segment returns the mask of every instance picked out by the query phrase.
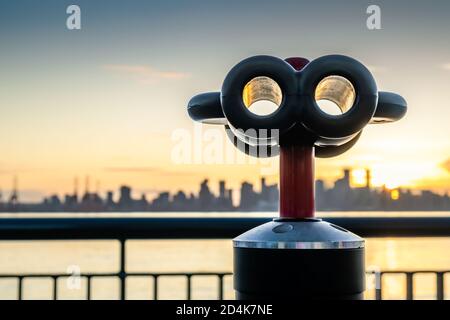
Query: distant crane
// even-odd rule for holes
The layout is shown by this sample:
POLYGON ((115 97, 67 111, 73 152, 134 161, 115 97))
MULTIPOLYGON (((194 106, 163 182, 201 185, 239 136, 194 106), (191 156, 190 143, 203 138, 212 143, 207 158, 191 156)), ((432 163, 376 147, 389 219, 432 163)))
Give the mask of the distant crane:
POLYGON ((13 187, 9 201, 9 205, 11 209, 16 209, 19 203, 18 183, 18 179, 17 176, 14 176, 13 181, 13 187))
POLYGON ((100 180, 96 180, 96 188, 95 193, 98 194, 100 193, 100 188, 101 184, 100 180))
POLYGON ((85 180, 85 196, 89 195, 90 191, 90 176, 88 175, 86 175, 85 180))
POLYGON ((75 177, 74 180, 74 188, 73 197, 76 203, 78 200, 78 187, 79 183, 78 181, 78 177, 75 177))

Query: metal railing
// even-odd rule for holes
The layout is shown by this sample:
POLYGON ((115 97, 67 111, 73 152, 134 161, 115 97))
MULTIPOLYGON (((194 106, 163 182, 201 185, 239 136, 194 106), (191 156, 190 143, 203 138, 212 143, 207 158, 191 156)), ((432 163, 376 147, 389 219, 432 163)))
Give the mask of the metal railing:
MULTIPOLYGON (((230 272, 157 273, 150 272, 140 273, 126 272, 126 241, 133 239, 230 239, 256 226, 271 220, 266 218, 5 218, 0 220, 0 240, 97 240, 101 239, 118 240, 120 244, 119 255, 120 264, 118 273, 87 273, 78 275, 87 280, 87 290, 86 299, 92 299, 92 279, 98 277, 118 277, 120 284, 119 298, 123 301, 126 297, 126 277, 149 277, 153 279, 153 298, 158 300, 158 280, 164 277, 182 276, 186 278, 186 299, 192 299, 192 277, 215 276, 218 280, 217 299, 224 299, 224 277, 231 276, 230 272)), ((399 218, 378 217, 374 218, 326 218, 327 221, 341 226, 365 237, 425 237, 450 236, 450 217, 415 217, 399 218)), ((387 274, 406 274, 406 299, 414 299, 414 274, 432 273, 436 275, 436 299, 445 299, 444 280, 446 275, 450 270, 433 271, 429 270, 401 271, 392 271, 370 272, 375 274, 377 284, 374 289, 375 299, 382 299, 382 277, 387 274)), ((48 278, 53 282, 52 289, 52 299, 58 299, 58 280, 70 276, 66 274, 0 274, 0 279, 17 279, 18 292, 17 297, 20 301, 23 297, 23 280, 29 278, 48 278)))
MULTIPOLYGON (((79 277, 86 279, 86 299, 91 301, 92 295, 92 279, 100 277, 117 277, 121 280, 120 293, 120 299, 124 300, 126 295, 125 284, 126 278, 131 277, 148 277, 153 279, 152 296, 154 300, 158 300, 159 296, 159 279, 163 277, 185 277, 186 281, 186 300, 192 300, 192 277, 198 277, 213 276, 217 277, 218 283, 217 299, 221 301, 224 297, 224 277, 233 275, 231 272, 224 272, 220 273, 214 272, 195 272, 185 273, 181 272, 151 273, 136 273, 128 272, 122 277, 120 272, 118 273, 88 273, 80 274, 79 277)), ((52 283, 52 289, 51 296, 53 300, 58 300, 58 280, 70 277, 72 275, 64 274, 23 274, 19 275, 13 274, 0 274, 0 279, 17 279, 17 300, 23 300, 23 285, 24 279, 29 278, 49 279, 52 283)))
POLYGON ((383 300, 383 276, 388 274, 393 275, 406 275, 406 300, 414 300, 414 276, 418 274, 432 274, 436 276, 436 287, 435 300, 445 300, 445 275, 450 274, 450 270, 441 271, 431 270, 420 270, 410 271, 392 270, 387 271, 372 272, 367 272, 367 274, 373 274, 375 278, 376 285, 374 287, 374 292, 375 300, 383 300))

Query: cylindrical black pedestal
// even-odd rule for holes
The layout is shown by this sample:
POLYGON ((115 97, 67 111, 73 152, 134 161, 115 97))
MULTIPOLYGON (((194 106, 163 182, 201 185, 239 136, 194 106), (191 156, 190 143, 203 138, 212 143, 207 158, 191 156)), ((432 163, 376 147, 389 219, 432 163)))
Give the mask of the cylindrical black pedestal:
POLYGON ((234 285, 237 299, 362 299, 365 285, 364 240, 350 232, 342 228, 317 219, 305 220, 283 220, 273 221, 253 229, 234 239, 234 285))

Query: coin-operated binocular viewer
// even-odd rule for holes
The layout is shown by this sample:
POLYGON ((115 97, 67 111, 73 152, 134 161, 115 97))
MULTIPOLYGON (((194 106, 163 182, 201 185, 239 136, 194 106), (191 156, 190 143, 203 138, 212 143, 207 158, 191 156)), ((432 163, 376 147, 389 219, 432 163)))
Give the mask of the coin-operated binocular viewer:
POLYGON ((235 146, 251 156, 264 157, 280 156, 280 217, 246 232, 233 240, 234 250, 234 285, 237 299, 292 298, 323 299, 361 299, 365 288, 364 240, 347 230, 314 217, 314 156, 322 158, 338 156, 351 148, 357 141, 366 125, 397 121, 403 117, 407 108, 405 100, 397 94, 379 91, 372 75, 364 65, 349 57, 338 55, 322 56, 310 62, 303 58, 291 58, 284 60, 269 56, 256 56, 243 60, 230 70, 224 81, 221 92, 204 93, 193 97, 188 105, 188 112, 192 119, 205 123, 225 125, 228 136, 235 146), (279 107, 269 115, 258 115, 252 112, 252 104, 262 100, 271 101, 279 107), (340 108, 340 114, 333 115, 321 110, 320 103, 329 100, 340 108))

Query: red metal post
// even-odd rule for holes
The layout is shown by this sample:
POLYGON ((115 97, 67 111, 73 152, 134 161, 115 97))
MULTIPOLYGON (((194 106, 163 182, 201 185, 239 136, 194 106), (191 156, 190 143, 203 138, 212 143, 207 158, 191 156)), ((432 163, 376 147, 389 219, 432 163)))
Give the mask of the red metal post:
POLYGON ((297 219, 314 217, 315 208, 314 199, 314 150, 313 146, 303 145, 288 145, 280 147, 280 218, 297 218, 297 219))
MULTIPOLYGON (((292 218, 297 219, 314 217, 315 208, 314 199, 314 146, 289 144, 280 147, 280 218, 292 218)), ((292 57, 285 60, 287 62, 298 71, 302 70, 310 61, 301 57, 292 57)))

